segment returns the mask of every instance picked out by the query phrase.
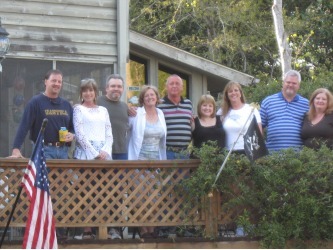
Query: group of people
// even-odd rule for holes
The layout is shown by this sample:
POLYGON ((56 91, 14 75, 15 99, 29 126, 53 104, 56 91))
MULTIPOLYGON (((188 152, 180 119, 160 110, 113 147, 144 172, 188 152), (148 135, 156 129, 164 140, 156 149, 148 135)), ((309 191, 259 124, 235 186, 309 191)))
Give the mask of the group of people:
POLYGON ((245 97, 240 84, 232 81, 225 86, 221 108, 217 111, 215 116, 216 105, 213 97, 209 95, 203 95, 199 101, 198 106, 198 117, 194 119, 193 132, 193 142, 194 146, 198 147, 209 140, 217 141, 219 146, 237 154, 245 154, 243 136, 247 130, 254 115, 261 133, 266 129, 266 146, 270 152, 291 148, 300 149, 304 146, 315 149, 319 148, 324 145, 333 150, 333 97, 330 91, 324 88, 320 88, 314 91, 309 100, 298 94, 301 81, 301 76, 299 72, 294 70, 289 70, 283 77, 282 91, 267 97, 261 102, 260 112, 246 103, 245 97), (219 121, 221 118, 223 132, 218 129, 222 126, 219 121), (220 132, 213 132, 213 128, 220 132))
MULTIPOLYGON (((29 139, 35 144, 44 118, 49 120, 44 132, 44 154, 46 159, 67 159, 71 143, 75 138, 75 147, 73 158, 84 160, 156 160, 177 158, 182 150, 188 147, 191 140, 191 133, 192 105, 190 101, 181 97, 183 86, 182 79, 176 75, 169 76, 166 86, 168 95, 163 98, 164 102, 160 104, 160 99, 158 91, 154 86, 145 86, 141 91, 139 99, 140 107, 136 109, 129 109, 126 103, 120 101, 124 88, 124 80, 120 75, 114 74, 107 78, 105 90, 107 94, 99 97, 95 79, 82 79, 80 87, 80 103, 73 107, 69 102, 59 96, 62 87, 63 75, 60 70, 50 70, 44 77, 45 91, 31 99, 25 108, 24 113, 14 140, 11 158, 23 158, 20 149, 28 132, 30 132, 29 139), (62 141, 59 137, 59 131, 64 127, 68 132, 62 141)), ((142 228, 141 235, 149 238, 153 233, 151 228, 142 228)), ((119 232, 113 228, 109 232, 111 239, 120 238, 119 232)), ((91 233, 91 229, 86 228, 84 233, 91 233)))
POLYGON ((299 72, 294 70, 290 70, 285 75, 283 80, 282 91, 267 97, 261 102, 260 112, 262 127, 267 129, 266 143, 268 150, 273 151, 289 148, 294 148, 299 149, 305 146, 310 148, 317 149, 324 145, 333 150, 333 134, 332 130, 333 126, 332 120, 333 116, 333 100, 331 92, 324 88, 320 88, 314 91, 310 97, 310 101, 297 93, 300 88, 301 76, 299 72))
MULTIPOLYGON (((333 96, 327 89, 320 88, 313 93, 309 101, 297 93, 300 87, 301 77, 298 71, 290 70, 285 74, 281 92, 268 96, 262 101, 260 111, 247 104, 241 85, 232 81, 225 86, 221 108, 218 109, 214 97, 208 94, 200 97, 197 107, 198 116, 193 116, 192 101, 181 96, 183 89, 183 80, 177 75, 170 75, 166 82, 166 96, 160 98, 157 88, 153 86, 145 86, 141 89, 138 109, 130 108, 120 100, 124 89, 124 80, 120 75, 114 74, 108 77, 105 88, 106 94, 98 97, 97 82, 93 79, 82 79, 80 89, 80 103, 73 107, 69 102, 59 96, 62 85, 63 73, 58 70, 50 70, 44 78, 45 91, 31 99, 26 107, 13 144, 12 158, 18 158, 23 157, 20 150, 26 135, 30 130, 30 140, 35 143, 44 118, 48 119, 44 137, 44 150, 46 159, 67 159, 70 144, 75 138, 74 158, 84 160, 156 160, 189 158, 190 154, 184 153, 192 142, 194 147, 201 147, 206 141, 216 141, 218 147, 230 150, 237 154, 245 154, 243 137, 238 134, 246 132, 254 115, 261 132, 266 129, 266 144, 269 151, 275 151, 291 147, 298 148, 304 145, 308 147, 317 148, 323 143, 332 149, 333 141, 333 114, 333 96), (62 127, 66 127, 68 131, 64 141, 59 140, 59 131, 62 127)), ((141 235, 145 237, 153 237, 153 228, 141 228, 141 235)), ((115 229, 111 229, 112 238, 120 238, 115 229)))

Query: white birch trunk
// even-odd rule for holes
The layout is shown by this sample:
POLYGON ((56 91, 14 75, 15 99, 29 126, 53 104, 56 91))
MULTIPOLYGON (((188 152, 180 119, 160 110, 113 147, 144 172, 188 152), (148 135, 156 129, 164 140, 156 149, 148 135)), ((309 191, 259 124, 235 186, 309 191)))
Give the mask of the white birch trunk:
POLYGON ((279 51, 281 63, 282 73, 283 77, 284 73, 291 69, 291 50, 287 42, 287 34, 285 33, 283 21, 282 6, 282 0, 274 0, 273 3, 272 9, 272 13, 274 21, 275 32, 279 51))

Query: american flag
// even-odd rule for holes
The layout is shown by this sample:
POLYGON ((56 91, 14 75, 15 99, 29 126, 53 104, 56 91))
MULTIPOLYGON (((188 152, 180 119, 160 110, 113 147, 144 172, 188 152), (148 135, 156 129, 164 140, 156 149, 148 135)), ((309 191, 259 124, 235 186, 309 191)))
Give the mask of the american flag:
POLYGON ((30 159, 22 181, 22 185, 25 189, 30 201, 30 206, 27 223, 26 224, 25 233, 23 241, 23 248, 30 249, 57 249, 58 245, 56 236, 55 223, 55 219, 53 215, 53 211, 51 197, 49 191, 48 171, 47 170, 44 155, 43 140, 44 138, 43 133, 40 133, 37 139, 32 155, 31 159, 30 159))

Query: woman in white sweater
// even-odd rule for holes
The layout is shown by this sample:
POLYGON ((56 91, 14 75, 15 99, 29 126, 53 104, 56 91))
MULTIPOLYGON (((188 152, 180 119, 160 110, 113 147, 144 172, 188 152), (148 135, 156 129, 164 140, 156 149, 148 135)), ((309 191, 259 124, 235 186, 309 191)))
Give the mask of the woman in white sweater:
MULTIPOLYGON (((98 94, 97 85, 94 79, 85 79, 81 80, 80 93, 81 104, 74 107, 73 114, 73 121, 76 138, 76 144, 74 154, 74 159, 87 160, 112 160, 112 150, 113 136, 108 112, 106 108, 101 106, 96 105, 96 99, 98 94)), ((90 227, 86 227, 83 234, 75 237, 77 239, 86 239, 95 238, 90 227)))
POLYGON ((245 154, 244 147, 244 140, 242 134, 238 139, 240 133, 245 134, 252 120, 253 116, 255 116, 260 130, 262 133, 261 118, 259 112, 255 107, 252 113, 253 107, 246 103, 245 97, 240 84, 236 82, 231 81, 224 87, 222 108, 218 110, 217 114, 222 116, 223 127, 226 133, 226 146, 228 150, 231 150, 233 146, 233 152, 238 153, 245 154), (245 129, 242 131, 243 127, 245 129), (237 142, 236 141, 237 137, 238 138, 237 142))
POLYGON ((129 160, 166 160, 166 125, 164 115, 162 111, 156 107, 158 103, 159 97, 157 89, 153 86, 144 86, 139 97, 139 104, 140 106, 137 110, 137 115, 129 119, 131 134, 129 142, 128 155, 129 160))
POLYGON ((101 106, 96 105, 97 89, 97 85, 94 79, 85 79, 81 81, 80 98, 82 104, 74 106, 73 116, 73 120, 76 138, 76 147, 74 153, 74 158, 84 160, 90 160, 94 159, 105 160, 112 160, 112 150, 113 136, 108 112, 106 108, 101 106))
MULTIPOLYGON (((167 132, 165 120, 163 112, 160 109, 156 108, 159 98, 158 90, 153 86, 144 86, 139 95, 139 104, 140 106, 137 110, 137 115, 129 119, 131 133, 128 150, 128 160, 166 160, 166 136, 167 132)), ((140 236, 143 238, 150 238, 155 237, 154 231, 154 227, 140 227, 140 236)), ((150 176, 151 179, 156 177, 147 169, 144 174, 141 176, 142 180, 147 179, 146 176, 150 176)))

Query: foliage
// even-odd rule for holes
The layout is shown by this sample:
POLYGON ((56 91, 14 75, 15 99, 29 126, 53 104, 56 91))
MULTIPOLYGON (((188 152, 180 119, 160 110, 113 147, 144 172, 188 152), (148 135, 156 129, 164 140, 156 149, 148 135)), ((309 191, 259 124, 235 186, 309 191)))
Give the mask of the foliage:
POLYGON ((214 184, 215 176, 205 173, 216 173, 221 165, 227 153, 227 152, 219 150, 217 146, 216 142, 210 142, 209 146, 202 147, 201 149, 193 148, 193 154, 198 157, 201 161, 200 167, 196 170, 195 174, 190 176, 189 181, 185 181, 186 187, 192 192, 198 194, 198 197, 204 196, 211 191, 212 183, 214 184), (196 184, 200 183, 200 185, 196 184))
POLYGON ((303 71, 307 71, 309 67, 313 66, 316 68, 321 68, 325 70, 332 70, 332 63, 333 51, 332 47, 333 41, 332 36, 333 28, 332 24, 333 20, 332 11, 333 13, 333 3, 329 0, 311 0, 302 1, 301 5, 299 1, 294 0, 290 1, 285 1, 286 19, 288 20, 288 24, 290 44, 292 44, 294 52, 294 67, 300 69, 303 71))
MULTIPOLYGON (((195 0, 130 0, 130 25, 132 29, 169 44, 251 75, 266 81, 265 76, 272 79, 281 79, 281 72, 271 12, 272 0, 203 0, 199 1, 195 0)), ((331 71, 333 62, 333 42, 332 38, 333 26, 333 4, 331 0, 289 0, 283 1, 285 29, 287 33, 289 44, 292 49, 293 68, 301 71, 305 78, 311 78, 312 74, 316 75, 320 69, 331 71)))
POLYGON ((278 92, 281 91, 282 85, 282 79, 281 81, 269 80, 268 78, 267 82, 262 81, 256 85, 254 86, 243 88, 244 94, 246 97, 246 101, 250 103, 253 102, 258 103, 260 104, 263 99, 268 96, 278 92))
POLYGON ((141 0, 139 1, 131 1, 130 9, 131 23, 131 28, 162 41, 200 56, 242 71, 252 73, 259 70, 275 61, 274 55, 276 48, 272 26, 272 19, 270 11, 270 0, 253 1, 212 0, 193 1, 189 0, 181 1, 171 1, 141 0))
MULTIPOLYGON (((306 148, 298 152, 291 149, 272 154, 258 160, 252 165, 245 156, 231 155, 217 182, 214 187, 222 193, 224 203, 222 209, 224 213, 233 210, 238 210, 236 221, 238 225, 242 225, 249 235, 260 237, 263 248, 278 248, 291 247, 295 248, 318 247, 318 241, 333 240, 333 152, 324 146, 320 150, 316 151, 306 148), (287 245, 288 240, 293 240, 294 245, 287 245)), ((197 171, 181 184, 187 189, 191 196, 199 198, 210 191, 214 182, 217 172, 226 154, 217 154, 215 146, 205 145, 194 153, 201 159, 201 163, 197 171)))

